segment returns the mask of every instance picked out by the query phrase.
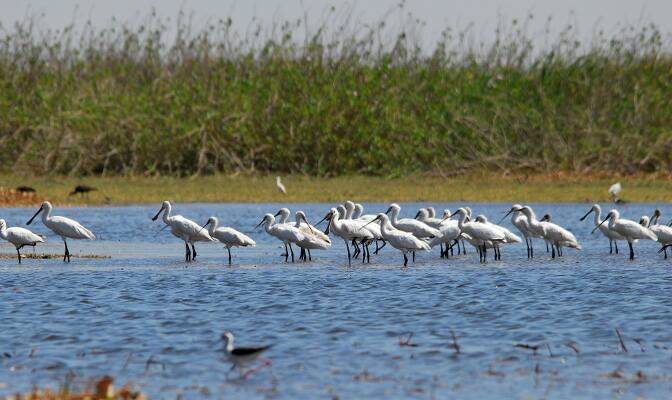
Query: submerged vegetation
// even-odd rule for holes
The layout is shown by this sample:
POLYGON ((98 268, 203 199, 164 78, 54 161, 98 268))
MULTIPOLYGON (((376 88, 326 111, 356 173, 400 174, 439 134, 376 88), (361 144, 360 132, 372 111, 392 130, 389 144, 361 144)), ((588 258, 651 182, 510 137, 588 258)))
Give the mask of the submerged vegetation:
POLYGON ((383 20, 377 26, 359 26, 336 13, 321 26, 312 27, 306 20, 289 21, 273 27, 251 26, 247 33, 235 32, 231 19, 223 18, 196 30, 182 17, 174 23, 152 15, 140 26, 126 26, 113 21, 107 28, 69 27, 59 31, 40 31, 38 18, 0 27, 0 162, 6 173, 90 175, 158 175, 185 176, 243 172, 247 174, 274 172, 327 176, 361 174, 392 177, 428 171, 445 176, 484 170, 518 174, 557 171, 579 173, 607 171, 628 174, 669 170, 672 165, 672 63, 665 36, 654 27, 624 28, 612 38, 598 32, 591 45, 579 43, 571 26, 540 50, 526 28, 527 21, 514 21, 498 29, 492 45, 472 44, 468 31, 445 30, 433 49, 423 49, 417 38, 418 24, 412 20, 392 33, 383 20))

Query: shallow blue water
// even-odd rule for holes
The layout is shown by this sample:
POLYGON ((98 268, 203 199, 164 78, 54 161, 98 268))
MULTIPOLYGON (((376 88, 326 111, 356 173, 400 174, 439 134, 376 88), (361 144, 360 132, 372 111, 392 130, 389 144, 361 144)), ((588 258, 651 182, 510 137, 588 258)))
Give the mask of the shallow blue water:
MULTIPOLYGON (((566 249, 564 258, 551 261, 542 243, 536 242, 536 259, 527 260, 524 243, 503 249, 503 261, 479 265, 476 252, 441 261, 437 251, 419 255, 416 263, 403 270, 401 255, 388 246, 366 266, 356 263, 348 269, 344 243, 335 240, 332 250, 313 253, 313 263, 284 264, 280 245, 260 230, 253 229, 265 212, 277 212, 278 204, 228 205, 177 205, 175 211, 203 224, 211 214, 251 235, 259 245, 252 249, 234 249, 234 266, 226 265, 226 251, 216 244, 200 244, 198 262, 184 264, 184 245, 150 218, 159 206, 55 209, 55 214, 74 217, 99 235, 96 242, 69 242, 72 253, 110 255, 110 259, 73 259, 69 266, 58 260, 0 260, 0 396, 29 390, 35 385, 57 387, 68 381, 77 386, 108 373, 119 383, 135 383, 153 398, 346 398, 503 398, 668 397, 672 391, 672 260, 662 260, 656 244, 644 241, 635 244, 637 260, 627 260, 627 244, 621 244, 621 255, 608 255, 608 243, 598 232, 591 236, 592 223, 578 221, 590 205, 536 205, 537 215, 552 211, 555 221, 574 231, 585 250, 566 249), (221 352, 220 334, 225 328, 234 332, 239 345, 274 344, 267 354, 274 364, 243 381, 231 372, 221 352), (399 337, 412 332, 415 347, 399 345, 399 337), (623 334, 628 353, 621 350, 615 328, 623 334), (455 353, 451 331, 456 335, 460 353, 455 353), (536 353, 517 344, 540 346, 536 353)), ((2 209, 2 216, 11 226, 24 225, 34 209, 2 209)), ((496 222, 509 205, 471 204, 475 211, 496 222)), ((32 230, 49 235, 49 242, 36 251, 62 253, 62 243, 38 221, 32 230)), ((622 217, 633 219, 652 212, 654 205, 628 205, 620 208, 622 217)), ((328 209, 327 204, 290 205, 292 210, 302 208, 315 223, 328 209)), ((413 216, 419 204, 402 204, 402 215, 413 216)), ((366 212, 386 209, 384 204, 367 204, 366 212)), ((13 254, 14 248, 3 242, 0 252, 13 254)), ((672 214, 672 207, 663 207, 664 216, 672 214)))

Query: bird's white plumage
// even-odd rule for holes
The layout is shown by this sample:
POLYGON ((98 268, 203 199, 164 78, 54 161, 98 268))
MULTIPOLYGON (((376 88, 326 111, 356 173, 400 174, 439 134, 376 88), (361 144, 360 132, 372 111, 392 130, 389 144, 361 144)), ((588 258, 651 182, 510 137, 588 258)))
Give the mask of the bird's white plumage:
POLYGON ((332 208, 330 212, 330 229, 335 235, 341 237, 344 241, 349 241, 356 239, 373 240, 374 238, 373 234, 368 230, 364 228, 365 222, 357 220, 346 220, 341 218, 336 208, 332 208))
POLYGON ((417 220, 424 223, 429 226, 436 229, 440 229, 444 221, 441 219, 430 216, 429 208, 421 208, 417 214, 417 220))
POLYGON ((0 219, 0 238, 4 239, 18 248, 19 247, 27 245, 31 246, 37 243, 43 243, 45 239, 27 229, 20 227, 7 227, 6 221, 4 219, 0 219))
POLYGON ((296 211, 296 222, 294 226, 297 229, 304 235, 303 239, 296 243, 302 248, 311 250, 316 249, 325 250, 331 247, 331 243, 327 235, 317 229, 308 223, 304 211, 296 211))
POLYGON ((614 184, 610 186, 610 187, 608 190, 609 193, 615 196, 616 195, 622 191, 622 186, 620 182, 618 182, 614 184))
POLYGON ((391 214, 391 218, 389 218, 391 225, 396 229, 411 233, 419 238, 425 238, 434 237, 440 235, 439 229, 433 228, 422 222, 414 219, 407 218, 399 219, 400 206, 393 202, 390 206, 388 210, 391 214))
POLYGON ((625 238, 618 233, 609 229, 608 224, 604 224, 600 225, 602 218, 602 212, 601 208, 599 204, 594 204, 591 209, 582 219, 582 220, 586 218, 591 212, 594 213, 594 226, 599 228, 600 232, 606 237, 611 240, 625 240, 625 238))
POLYGON ((276 186, 278 189, 282 194, 286 194, 287 193, 286 189, 284 185, 281 181, 281 177, 280 176, 276 176, 276 186))
POLYGON ((304 239, 303 233, 290 224, 275 224, 275 217, 271 214, 265 214, 265 215, 261 223, 268 234, 276 238, 285 244, 298 243, 304 239))
POLYGON ((655 233, 648 228, 642 226, 634 221, 620 218, 620 214, 617 210, 613 209, 606 215, 609 220, 609 229, 615 231, 631 243, 636 240, 643 239, 657 241, 657 237, 655 233))
POLYGON ((380 213, 376 218, 379 222, 381 232, 383 239, 389 243, 393 247, 404 253, 423 250, 427 251, 431 249, 430 245, 426 242, 418 238, 411 233, 394 228, 387 215, 380 213))
POLYGON ((51 214, 53 207, 49 201, 44 201, 41 207, 42 212, 41 219, 44 225, 55 233, 63 238, 96 240, 96 236, 90 230, 86 228, 78 222, 69 218, 58 216, 52 216, 51 214))
POLYGON ((208 232, 210 236, 223 244, 226 248, 237 247, 252 247, 256 246, 256 242, 248 236, 230 227, 219 227, 219 220, 214 216, 209 218, 209 227, 208 232))
POLYGON ((460 214, 458 222, 458 226, 461 232, 465 233, 478 244, 483 245, 483 244, 502 243, 506 242, 506 236, 502 231, 482 223, 472 222, 466 222, 468 215, 466 208, 460 208, 454 214, 460 214))
POLYGON ((500 231, 504 234, 505 238, 505 243, 509 244, 522 242, 521 238, 516 235, 508 229, 502 226, 489 222, 486 216, 482 215, 478 215, 475 220, 476 222, 483 223, 492 228, 500 231))

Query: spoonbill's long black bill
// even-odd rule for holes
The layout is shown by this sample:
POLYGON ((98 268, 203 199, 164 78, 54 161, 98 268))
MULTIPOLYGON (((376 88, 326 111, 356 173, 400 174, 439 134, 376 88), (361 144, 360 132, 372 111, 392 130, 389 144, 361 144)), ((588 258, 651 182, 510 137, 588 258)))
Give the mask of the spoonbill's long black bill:
POLYGON ((161 213, 164 209, 164 207, 162 206, 155 216, 152 219, 152 221, 156 221, 161 213))
POLYGON ((33 221, 43 210, 43 206, 41 206, 38 210, 33 216, 27 223, 27 225, 30 225, 33 221))

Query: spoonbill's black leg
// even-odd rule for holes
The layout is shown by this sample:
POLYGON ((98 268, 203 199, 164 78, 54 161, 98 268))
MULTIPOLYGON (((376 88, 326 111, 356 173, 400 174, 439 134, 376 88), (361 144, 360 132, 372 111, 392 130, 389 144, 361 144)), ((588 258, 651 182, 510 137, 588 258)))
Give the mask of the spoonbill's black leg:
POLYGON ((533 258, 534 257, 533 244, 532 238, 530 238, 530 258, 533 258))
POLYGON ((24 246, 22 245, 16 247, 18 259, 18 263, 21 264, 21 258, 20 249, 24 246))
POLYGON ((349 267, 351 264, 351 254, 348 242, 347 240, 343 241, 345 242, 348 256, 348 261, 349 267))
POLYGON ((610 253, 608 254, 613 254, 613 250, 612 246, 613 248, 612 243, 613 242, 610 238, 609 243, 610 249, 610 253))
POLYGON ((630 260, 634 260, 634 252, 632 244, 629 240, 628 242, 630 251, 630 260))
POLYGON ((228 254, 228 259, 230 265, 232 263, 232 259, 231 255, 230 248, 227 248, 228 254))
POLYGON ((552 252, 552 259, 555 259, 555 246, 553 245, 551 246, 552 252))
POLYGON ((546 247, 547 254, 549 251, 549 246, 548 241, 545 241, 546 247))
POLYGON ((295 262, 293 250, 291 243, 289 243, 288 246, 291 254, 291 258, 292 262, 295 262))
POLYGON ((414 264, 415 262, 415 251, 413 251, 412 254, 412 260, 414 264))
MULTIPOLYGON (((189 247, 188 243, 185 242, 185 246, 186 250, 185 260, 186 262, 190 261, 191 257, 191 251, 189 247)), ((67 245, 66 246, 67 248, 67 245)))
POLYGON ((617 241, 614 241, 615 253, 618 254, 619 254, 618 245, 617 246, 617 241))
POLYGON ((408 258, 406 254, 407 253, 403 253, 404 259, 404 267, 406 267, 408 262, 408 258))
POLYGON ((67 241, 64 237, 63 239, 65 247, 64 262, 66 262, 66 258, 68 263, 70 262, 70 255, 69 250, 67 245, 67 241))
POLYGON ((193 243, 191 244, 192 252, 192 261, 196 261, 195 260, 197 254, 193 243))
POLYGON ((285 261, 287 261, 287 258, 289 254, 289 252, 287 248, 287 243, 284 243, 285 251, 281 256, 285 256, 285 261))
POLYGON ((311 254, 310 249, 307 249, 307 252, 309 261, 312 261, 312 257, 311 254))
POLYGON ((466 255, 467 253, 464 241, 463 239, 461 242, 462 252, 462 254, 466 255))
POLYGON ((664 254, 664 259, 667 259, 668 258, 667 253, 667 247, 665 247, 663 248, 664 254))

